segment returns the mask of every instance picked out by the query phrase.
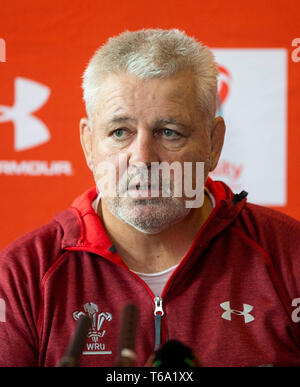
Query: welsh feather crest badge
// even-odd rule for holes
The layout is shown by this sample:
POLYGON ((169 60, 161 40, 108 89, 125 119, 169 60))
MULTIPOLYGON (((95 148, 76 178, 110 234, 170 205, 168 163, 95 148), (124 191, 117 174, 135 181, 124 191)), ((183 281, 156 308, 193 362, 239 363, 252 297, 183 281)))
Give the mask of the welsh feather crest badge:
POLYGON ((103 327, 105 322, 110 322, 112 319, 112 315, 107 312, 99 312, 99 308, 98 305, 92 302, 87 302, 89 303, 84 304, 84 311, 74 311, 73 316, 74 320, 78 320, 82 315, 88 315, 91 320, 91 327, 88 333, 87 337, 86 350, 81 353, 84 355, 106 355, 113 354, 111 350, 107 349, 103 339, 105 335, 106 331, 103 327))

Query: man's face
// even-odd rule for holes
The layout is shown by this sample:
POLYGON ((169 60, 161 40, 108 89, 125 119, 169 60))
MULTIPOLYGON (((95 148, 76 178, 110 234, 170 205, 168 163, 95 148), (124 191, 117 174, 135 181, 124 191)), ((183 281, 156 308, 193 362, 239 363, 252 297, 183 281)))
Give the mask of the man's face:
POLYGON ((203 182, 205 181, 210 170, 215 168, 223 144, 224 124, 221 118, 216 119, 215 128, 209 129, 203 115, 197 106, 195 79, 191 73, 182 73, 169 79, 143 81, 130 74, 110 74, 102 80, 96 107, 91 124, 85 119, 81 119, 81 140, 86 157, 93 172, 96 183, 102 195, 101 204, 103 208, 108 210, 114 215, 142 232, 154 234, 185 218, 191 209, 186 206, 187 199, 183 189, 181 197, 174 194, 175 190, 175 175, 171 169, 169 190, 165 188, 162 178, 156 186, 151 185, 151 165, 165 163, 169 166, 176 161, 182 168, 182 181, 178 184, 184 186, 184 164, 188 162, 193 163, 192 180, 194 187, 196 183, 195 166, 197 162, 204 162, 203 182), (103 165, 112 165, 115 175, 111 174, 108 180, 117 182, 117 195, 113 195, 103 183, 103 165))

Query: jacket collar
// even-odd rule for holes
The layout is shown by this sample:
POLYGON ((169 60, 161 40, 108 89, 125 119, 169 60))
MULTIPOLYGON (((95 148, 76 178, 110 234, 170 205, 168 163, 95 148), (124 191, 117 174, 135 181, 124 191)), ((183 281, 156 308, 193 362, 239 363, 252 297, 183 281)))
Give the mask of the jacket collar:
MULTIPOLYGON (((71 207, 67 210, 57 214, 54 219, 59 222, 64 231, 64 236, 62 242, 62 248, 70 250, 83 250, 93 252, 123 266, 125 266, 108 237, 106 233, 100 218, 92 207, 92 203, 97 197, 96 187, 92 187, 74 200, 71 207)), ((201 244, 202 248, 208 245, 210 240, 227 227, 237 216, 246 202, 245 194, 242 193, 234 195, 228 186, 224 183, 220 181, 213 181, 209 176, 205 185, 215 198, 216 203, 215 207, 204 225, 202 226, 193 243, 190 250, 201 244)))

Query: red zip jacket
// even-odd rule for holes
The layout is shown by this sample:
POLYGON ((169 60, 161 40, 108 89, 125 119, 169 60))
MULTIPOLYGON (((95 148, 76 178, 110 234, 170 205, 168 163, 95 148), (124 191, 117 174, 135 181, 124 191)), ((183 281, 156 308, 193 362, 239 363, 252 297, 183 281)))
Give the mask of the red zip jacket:
MULTIPOLYGON (((300 297, 300 223, 282 213, 246 202, 243 194, 234 195, 225 184, 208 179, 207 186, 216 199, 216 207, 200 230, 191 247, 167 283, 162 295, 162 343, 169 339, 177 339, 194 350, 198 355, 204 366, 300 366, 300 336, 299 325, 292 317, 296 312, 291 300, 300 297)), ((72 207, 56 215, 53 221, 21 237, 1 252, 0 263, 0 366, 55 366, 62 357, 72 336, 76 322, 82 313, 89 314, 93 321, 80 362, 80 366, 111 366, 116 358, 121 314, 123 307, 129 302, 134 302, 140 310, 136 343, 138 366, 143 366, 154 350, 155 334, 154 296, 148 287, 125 265, 108 238, 98 217, 91 205, 96 196, 96 189, 92 188, 74 201, 72 207)))

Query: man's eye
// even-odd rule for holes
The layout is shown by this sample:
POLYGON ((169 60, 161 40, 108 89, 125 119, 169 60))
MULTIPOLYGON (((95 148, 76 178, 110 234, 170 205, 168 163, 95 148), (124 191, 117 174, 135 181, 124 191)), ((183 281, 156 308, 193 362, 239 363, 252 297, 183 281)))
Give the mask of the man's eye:
POLYGON ((112 135, 118 138, 122 138, 124 137, 126 133, 125 134, 125 129, 116 129, 118 130, 114 130, 112 133, 112 135))
POLYGON ((163 136, 166 136, 164 137, 175 139, 180 137, 180 133, 177 132, 177 131, 166 128, 163 128, 162 131, 163 136))

